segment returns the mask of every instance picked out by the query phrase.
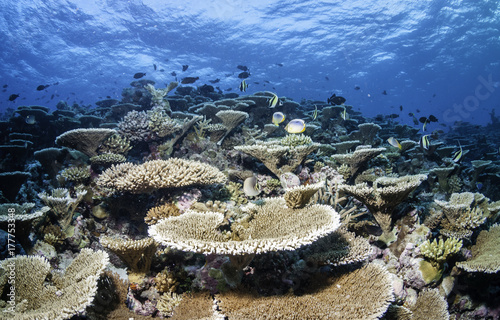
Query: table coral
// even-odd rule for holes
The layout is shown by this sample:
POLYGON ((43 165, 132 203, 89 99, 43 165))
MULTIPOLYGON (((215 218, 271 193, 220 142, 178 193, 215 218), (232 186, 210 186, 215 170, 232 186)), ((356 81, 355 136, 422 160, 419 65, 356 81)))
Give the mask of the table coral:
POLYGON ((500 269, 500 225, 496 224, 491 227, 489 231, 484 230, 480 232, 475 245, 471 249, 473 257, 464 262, 458 262, 456 266, 469 272, 499 273, 500 269))
POLYGON ((99 129, 95 128, 85 129, 80 128, 64 132, 56 138, 55 143, 59 145, 77 150, 82 152, 86 155, 90 157, 97 155, 97 150, 103 142, 111 136, 117 132, 111 129, 99 129))
POLYGON ((158 189, 189 186, 196 185, 205 185, 226 182, 226 176, 215 167, 199 162, 175 158, 171 158, 167 160, 157 160, 149 161, 139 165, 135 165, 130 163, 126 163, 115 165, 103 172, 95 182, 99 187, 108 188, 116 192, 148 193, 158 189))
POLYGON ((73 215, 78 205, 82 200, 87 193, 87 191, 81 188, 77 188, 75 194, 76 197, 74 198, 70 196, 69 190, 62 188, 58 188, 52 190, 50 195, 45 192, 39 193, 38 195, 47 206, 53 211, 57 218, 62 230, 66 232, 72 221, 73 215))

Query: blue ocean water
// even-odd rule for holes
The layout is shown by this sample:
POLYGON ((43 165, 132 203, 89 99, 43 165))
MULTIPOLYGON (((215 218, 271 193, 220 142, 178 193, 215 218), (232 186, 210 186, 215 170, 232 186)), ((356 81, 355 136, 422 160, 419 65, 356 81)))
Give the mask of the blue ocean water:
POLYGON ((108 0, 25 0, 13 1, 1 0, 0 5, 0 41, 2 45, 0 67, 1 86, 6 86, 0 96, 0 111, 23 105, 43 105, 54 109, 59 99, 95 107, 95 102, 109 96, 120 100, 122 88, 129 86, 136 72, 145 72, 147 78, 161 84, 188 76, 201 78, 192 85, 210 84, 210 80, 221 79, 216 85, 224 92, 239 92, 238 64, 247 66, 250 72, 248 93, 265 90, 295 99, 325 100, 334 93, 344 96, 350 104, 367 116, 400 112, 402 122, 411 123, 408 112, 432 113, 442 122, 451 124, 457 120, 483 124, 489 123, 491 110, 500 106, 500 3, 494 0, 360 1, 268 1, 132 0, 128 1, 108 0), (10 94, 20 94, 16 100, 9 101, 10 94), (35 90, 40 85, 51 85, 43 90, 35 90), (182 73, 182 65, 190 66, 182 73))

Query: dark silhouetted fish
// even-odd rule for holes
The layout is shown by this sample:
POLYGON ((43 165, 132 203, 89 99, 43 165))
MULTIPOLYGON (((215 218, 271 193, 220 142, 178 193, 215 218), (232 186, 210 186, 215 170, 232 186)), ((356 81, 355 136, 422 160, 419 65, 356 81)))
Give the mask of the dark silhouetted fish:
POLYGON ((336 94, 334 94, 326 101, 332 105, 340 105, 344 104, 346 100, 345 98, 340 96, 336 96, 336 94))
POLYGON ((248 71, 248 67, 243 65, 238 65, 237 68, 243 71, 248 71))
POLYGON ((56 95, 52 94, 50 99, 52 100, 55 96, 56 95))
POLYGON ((355 86, 354 89, 355 90, 360 90, 360 87, 359 86, 355 86))
POLYGON ((181 80, 182 85, 183 84, 189 84, 193 83, 199 79, 199 77, 186 77, 181 80))
POLYGON ((6 84, 2 86, 4 87, 2 88, 7 88, 9 86, 6 84))
POLYGON ((9 101, 13 101, 17 99, 19 96, 19 94, 11 94, 9 97, 9 101))
POLYGON ((224 91, 232 91, 232 88, 228 88, 224 91))
POLYGON ((401 104, 399 108, 400 108, 400 111, 403 111, 403 106, 401 104))
POLYGON ((158 70, 161 72, 162 72, 166 71, 163 69, 158 70))
POLYGON ((264 80, 265 83, 271 83, 267 80, 264 80))
POLYGON ((383 95, 387 95, 387 93, 385 89, 382 93, 383 95))
POLYGON ((246 71, 242 72, 238 75, 238 78, 243 79, 248 78, 250 75, 250 73, 246 71))
POLYGON ((172 77, 173 76, 176 76, 177 75, 175 71, 173 72, 171 72, 172 77))
POLYGON ((59 83, 60 82, 56 82, 52 85, 58 85, 59 83))
POLYGON ((220 82, 220 79, 218 78, 214 80, 209 80, 210 83, 216 83, 220 82))
POLYGON ((154 69, 156 72, 157 68, 157 65, 155 64, 153 64, 154 69))
POLYGON ((8 90, 4 89, 3 88, 2 92, 6 92, 8 90))
POLYGON ((36 90, 39 91, 41 91, 49 87, 51 85, 40 85, 38 86, 37 86, 36 90))
POLYGON ((111 99, 111 96, 106 96, 107 99, 111 99))
POLYGON ((438 120, 434 115, 430 115, 428 118, 430 122, 438 122, 438 120))
POLYGON ((133 77, 136 79, 139 79, 145 76, 146 74, 147 73, 143 73, 139 72, 140 73, 135 73, 133 77))
POLYGON ((416 112, 418 113, 422 112, 418 109, 416 109, 416 112))
POLYGON ((182 70, 183 72, 187 70, 189 67, 189 65, 182 65, 182 70))
POLYGON ((283 64, 281 63, 276 63, 277 66, 282 67, 283 67, 283 64))
POLYGON ((420 123, 424 123, 429 122, 429 118, 428 120, 427 117, 420 117, 419 120, 420 123))

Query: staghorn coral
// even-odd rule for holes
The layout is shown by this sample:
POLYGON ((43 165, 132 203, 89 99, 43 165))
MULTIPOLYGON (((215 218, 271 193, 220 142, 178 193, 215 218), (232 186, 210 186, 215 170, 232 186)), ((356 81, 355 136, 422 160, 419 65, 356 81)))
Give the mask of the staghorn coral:
POLYGON ((154 279, 155 286, 159 292, 175 292, 180 283, 177 280, 174 274, 175 273, 169 272, 168 268, 165 268, 165 269, 158 273, 154 279))
POLYGON ((432 264, 437 267, 442 268, 444 264, 449 257, 459 252, 462 246, 462 241, 454 238, 449 238, 444 241, 440 238, 439 243, 435 238, 434 241, 427 240, 419 246, 420 252, 424 257, 431 261, 432 264))
POLYGON ((449 201, 435 200, 435 202, 441 209, 446 219, 442 223, 443 228, 442 233, 450 236, 454 236, 462 238, 472 235, 474 229, 481 225, 486 219, 490 211, 488 207, 488 198, 479 193, 463 192, 465 193, 453 193, 450 197, 449 201))
POLYGON ((482 230, 477 238, 476 243, 471 249, 472 257, 466 261, 457 263, 456 266, 469 272, 497 273, 500 269, 500 225, 495 224, 488 231, 482 230))
POLYGON ((6 270, 14 269, 15 293, 15 304, 0 311, 4 315, 11 313, 12 319, 44 319, 59 320, 68 319, 75 315, 84 311, 92 302, 97 290, 97 280, 109 262, 107 253, 84 248, 65 270, 64 273, 53 272, 51 277, 47 277, 50 271, 50 264, 45 258, 34 256, 20 256, 3 261, 0 267, 6 270))
POLYGON ((301 249, 301 255, 304 259, 317 265, 325 265, 327 264, 336 266, 363 262, 368 259, 373 252, 373 249, 368 241, 361 237, 356 237, 354 233, 348 231, 344 228, 340 228, 332 233, 301 249))
POLYGON ((96 156, 90 157, 90 161, 92 165, 110 166, 113 164, 117 164, 126 162, 126 158, 125 156, 121 154, 109 153, 104 153, 96 156))
POLYGON ((226 176, 215 167, 199 162, 175 158, 171 158, 167 160, 157 160, 149 161, 139 165, 134 165, 130 163, 125 163, 113 166, 102 173, 96 181, 97 185, 102 188, 107 188, 117 192, 144 193, 148 193, 158 189, 165 188, 182 187, 196 185, 205 185, 226 182, 226 176))
POLYGON ((155 224, 160 220, 172 216, 177 216, 181 213, 179 209, 175 204, 171 203, 167 203, 162 205, 154 207, 148 210, 146 217, 144 219, 146 224, 150 225, 155 224))
POLYGON ((156 307, 161 314, 166 317, 170 317, 177 306, 181 304, 182 298, 182 296, 177 294, 173 292, 168 292, 161 295, 157 303, 156 307))
POLYGON ((427 179, 427 175, 412 175, 396 178, 392 178, 382 177, 375 180, 372 187, 365 183, 359 184, 352 186, 343 184, 338 186, 338 191, 343 191, 353 196, 367 207, 379 225, 385 233, 389 233, 392 229, 392 215, 395 207, 407 198, 409 194, 419 186, 423 181, 427 179))
POLYGON ((112 135, 102 143, 98 150, 100 154, 101 153, 120 154, 126 156, 128 152, 133 148, 130 145, 130 140, 127 138, 122 136, 117 133, 112 135))
POLYGON ((65 169, 61 171, 60 175, 66 180, 72 182, 76 184, 81 184, 87 182, 90 177, 90 172, 89 167, 71 167, 65 169))
POLYGON ((81 129, 81 128, 64 132, 56 138, 55 143, 59 145, 80 151, 86 155, 90 157, 97 155, 97 150, 102 143, 112 135, 116 133, 116 131, 111 129, 98 129, 94 128, 90 129, 81 129))
POLYGON ((278 177, 287 172, 293 172, 304 160, 308 155, 319 148, 320 144, 316 143, 304 144, 293 147, 281 145, 281 140, 276 141, 257 141, 252 145, 237 146, 233 148, 237 150, 248 154, 258 159, 272 172, 278 177))
POLYGON ((107 249, 119 256, 122 261, 126 263, 128 267, 129 279, 130 282, 139 282, 150 269, 152 260, 156 250, 157 245, 153 238, 146 238, 139 240, 127 240, 115 239, 108 237, 100 237, 100 244, 107 249))
POLYGON ((260 297, 253 293, 242 291, 232 291, 216 295, 221 312, 230 319, 253 319, 257 320, 266 319, 336 319, 363 320, 372 320, 379 319, 385 312, 393 298, 392 280, 389 273, 381 266, 372 263, 349 273, 342 274, 322 282, 322 289, 299 296, 290 295, 260 297))
POLYGON ((309 185, 301 186, 297 186, 289 189, 285 191, 284 197, 287 207, 293 209, 302 208, 306 206, 309 202, 314 194, 326 184, 323 181, 318 183, 309 185))
POLYGON ((216 144, 221 145, 225 137, 235 128, 249 117, 249 114, 245 112, 241 111, 229 110, 223 110, 221 111, 220 111, 215 114, 218 118, 222 120, 222 122, 226 129, 226 131, 224 135, 216 144))
POLYGON ((190 251, 206 254, 221 254, 238 255, 260 253, 281 250, 293 250, 303 245, 312 243, 319 238, 337 229, 340 223, 339 216, 331 207, 323 205, 315 205, 300 209, 293 209, 287 208, 283 199, 279 198, 265 199, 263 206, 251 206, 250 218, 245 221, 232 224, 230 237, 221 233, 219 229, 224 222, 224 214, 217 212, 208 212, 202 213, 190 210, 177 217, 172 217, 162 220, 157 224, 149 227, 149 234, 158 242, 181 250, 190 251))
POLYGON ((39 193, 38 195, 42 200, 52 211, 55 215, 61 228, 66 232, 72 221, 73 215, 78 205, 82 200, 87 193, 87 191, 81 188, 76 188, 75 193, 76 197, 72 198, 68 190, 63 188, 56 188, 58 189, 53 189, 50 195, 45 192, 39 193))

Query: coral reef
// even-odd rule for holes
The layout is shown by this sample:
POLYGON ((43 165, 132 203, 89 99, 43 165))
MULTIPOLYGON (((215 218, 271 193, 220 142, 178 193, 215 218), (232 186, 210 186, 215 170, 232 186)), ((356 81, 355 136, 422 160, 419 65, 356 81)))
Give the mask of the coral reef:
POLYGON ((75 198, 71 198, 69 190, 62 188, 56 188, 58 189, 53 189, 50 195, 44 191, 38 195, 42 200, 51 210, 55 215, 61 228, 65 231, 69 228, 73 218, 73 215, 78 205, 82 200, 87 193, 87 191, 78 187, 75 191, 75 198))
POLYGON ((218 183, 222 183, 226 181, 225 175, 216 168, 200 162, 173 158, 166 160, 155 160, 146 162, 140 165, 134 165, 130 163, 126 163, 115 165, 103 172, 96 181, 96 184, 101 187, 110 189, 114 192, 148 193, 161 188, 165 188, 180 187, 196 185, 204 185, 218 183))
POLYGON ((110 129, 75 129, 66 132, 62 134, 56 138, 55 143, 62 146, 74 149, 80 151, 86 155, 90 157, 97 155, 97 151, 103 142, 115 133, 117 131, 110 129))
POLYGON ((500 269, 500 225, 497 224, 491 227, 489 231, 484 230, 480 232, 475 244, 471 249, 472 257, 466 261, 457 263, 457 267, 461 268, 469 272, 497 273, 500 269))

